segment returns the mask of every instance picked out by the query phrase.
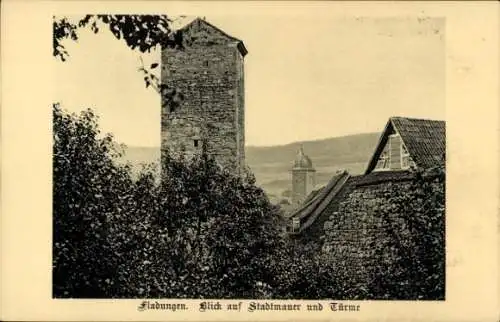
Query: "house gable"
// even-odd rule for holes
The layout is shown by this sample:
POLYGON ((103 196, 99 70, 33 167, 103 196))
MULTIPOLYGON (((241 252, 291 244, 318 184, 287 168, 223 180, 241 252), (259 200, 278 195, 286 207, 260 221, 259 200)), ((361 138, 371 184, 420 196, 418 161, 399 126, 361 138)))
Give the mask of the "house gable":
POLYGON ((440 164, 444 162, 445 144, 445 125, 444 121, 439 121, 396 117, 392 117, 388 121, 376 147, 375 151, 369 163, 365 173, 367 174, 373 171, 396 170, 404 170, 414 166, 424 168, 428 168, 440 164))
POLYGON ((387 139, 384 146, 382 148, 374 167, 372 171, 405 170, 415 166, 415 163, 412 158, 408 151, 399 133, 394 132, 394 133, 388 135, 387 139))

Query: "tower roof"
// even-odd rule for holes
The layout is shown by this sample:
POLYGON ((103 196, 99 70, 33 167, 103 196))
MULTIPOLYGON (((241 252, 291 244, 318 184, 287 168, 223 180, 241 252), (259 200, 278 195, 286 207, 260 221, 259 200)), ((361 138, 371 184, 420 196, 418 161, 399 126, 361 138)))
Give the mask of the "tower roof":
POLYGON ((313 169, 312 163, 309 157, 305 154, 303 150, 303 146, 301 145, 294 161, 294 165, 293 168, 296 169, 313 169))
POLYGON ((180 16, 173 19, 171 23, 172 30, 181 30, 185 31, 194 26, 195 24, 202 25, 211 29, 229 41, 236 43, 238 49, 243 57, 249 52, 244 45, 243 41, 228 34, 214 25, 206 21, 204 17, 202 18, 194 16, 180 16))

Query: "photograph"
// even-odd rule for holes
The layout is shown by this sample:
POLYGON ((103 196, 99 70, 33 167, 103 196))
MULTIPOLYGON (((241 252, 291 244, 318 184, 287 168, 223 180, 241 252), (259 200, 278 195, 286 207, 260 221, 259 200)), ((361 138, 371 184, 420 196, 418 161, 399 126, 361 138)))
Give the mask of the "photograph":
POLYGON ((442 17, 413 16, 295 15, 263 14, 257 15, 168 15, 168 2, 162 14, 56 14, 52 18, 54 92, 52 107, 52 298, 59 299, 246 299, 446 301, 446 98, 446 19, 442 17))

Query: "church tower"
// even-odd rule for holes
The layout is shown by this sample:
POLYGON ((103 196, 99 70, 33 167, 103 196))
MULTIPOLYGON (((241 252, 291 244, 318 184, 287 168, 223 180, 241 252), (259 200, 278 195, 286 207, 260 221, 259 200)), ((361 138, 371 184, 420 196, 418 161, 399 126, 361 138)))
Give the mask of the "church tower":
POLYGON ((219 165, 223 166, 236 174, 240 173, 245 161, 244 112, 244 59, 247 51, 242 41, 227 34, 203 19, 197 18, 178 30, 184 45, 182 49, 163 48, 161 61, 162 65, 161 77, 162 83, 175 93, 173 100, 166 101, 162 96, 161 127, 161 149, 163 155, 167 149, 174 154, 183 154, 188 157, 200 152, 205 148, 208 154, 216 160, 219 165))
POLYGON ((305 199, 312 191, 315 185, 315 170, 309 157, 304 154, 303 147, 301 146, 296 156, 292 170, 292 203, 295 205, 302 203, 305 199))

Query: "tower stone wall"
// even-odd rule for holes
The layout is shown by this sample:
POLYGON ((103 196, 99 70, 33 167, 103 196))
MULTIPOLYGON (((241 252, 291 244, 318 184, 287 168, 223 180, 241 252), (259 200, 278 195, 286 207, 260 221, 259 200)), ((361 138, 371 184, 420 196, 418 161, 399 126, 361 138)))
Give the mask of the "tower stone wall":
POLYGON ((244 151, 245 146, 244 127, 244 56, 246 52, 241 42, 227 35, 215 27, 200 19, 197 19, 183 29, 183 37, 187 43, 183 49, 162 49, 162 83, 175 90, 178 104, 172 104, 162 100, 162 114, 161 134, 162 154, 167 148, 173 153, 183 153, 188 157, 200 152, 204 143, 207 153, 221 165, 238 174, 244 165, 245 156, 244 151))
POLYGON ((302 147, 301 147, 294 162, 294 165, 291 171, 292 175, 292 203, 296 205, 302 203, 313 190, 315 185, 315 170, 309 157, 304 154, 302 147))

